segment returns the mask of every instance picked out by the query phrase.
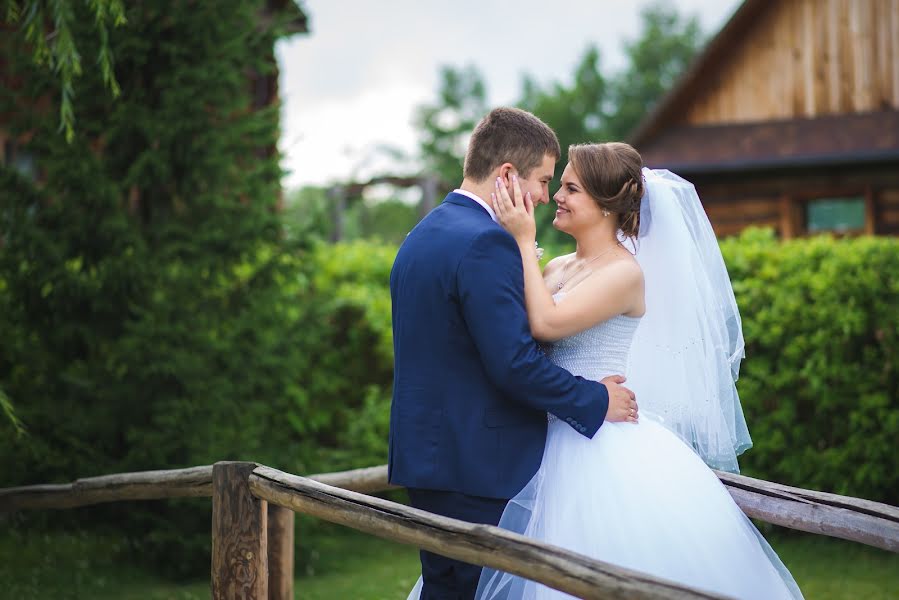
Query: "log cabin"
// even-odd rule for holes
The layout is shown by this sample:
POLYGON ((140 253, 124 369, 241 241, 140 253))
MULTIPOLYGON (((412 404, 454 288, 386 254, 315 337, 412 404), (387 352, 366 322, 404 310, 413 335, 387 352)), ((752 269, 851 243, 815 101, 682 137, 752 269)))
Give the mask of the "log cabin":
POLYGON ((680 79, 631 134, 629 141, 640 151, 647 166, 672 170, 695 184, 717 235, 733 235, 750 225, 772 227, 782 239, 824 232, 840 235, 871 234, 899 235, 899 0, 746 0, 680 79))

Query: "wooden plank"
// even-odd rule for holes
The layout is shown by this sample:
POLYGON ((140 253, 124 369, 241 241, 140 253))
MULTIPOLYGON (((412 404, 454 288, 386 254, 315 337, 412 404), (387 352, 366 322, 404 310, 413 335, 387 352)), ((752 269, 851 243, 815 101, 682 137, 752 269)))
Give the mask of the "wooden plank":
MULTIPOLYGON (((815 58, 812 66, 813 70, 815 115, 816 116, 829 114, 829 104, 827 79, 829 58, 828 53, 828 42, 826 2, 813 2, 814 10, 814 32, 815 58)), ((811 2, 813 0, 805 0, 811 2)))
POLYGON ((268 514, 267 530, 268 536, 268 600, 294 600, 294 560, 295 538, 295 513, 291 510, 273 504, 267 506, 268 514))
POLYGON ((880 224, 888 227, 892 230, 899 226, 899 210, 891 207, 882 210, 880 217, 880 224))
POLYGON ((269 502, 397 542, 413 545, 452 558, 501 570, 528 578, 577 597, 588 599, 620 599, 715 598, 719 596, 599 561, 492 526, 475 524, 439 516, 389 501, 344 490, 265 467, 258 467, 250 478, 250 487, 253 493, 269 502))
POLYGON ((841 66, 839 46, 840 36, 840 13, 838 0, 827 0, 827 32, 829 109, 830 113, 839 113, 841 106, 841 95, 842 87, 840 83, 841 77, 841 66))
POLYGON ((889 41, 883 38, 884 33, 883 14, 884 4, 883 0, 869 0, 870 4, 868 15, 870 21, 871 41, 871 50, 872 96, 871 101, 874 111, 887 106, 884 101, 889 86, 888 73, 884 71, 884 65, 888 63, 888 57, 885 51, 889 41))
POLYGON ((878 502, 813 490, 804 489, 741 475, 716 470, 715 472, 721 481, 731 489, 738 488, 768 495, 775 498, 782 497, 795 500, 797 498, 823 505, 851 510, 873 516, 883 520, 899 523, 899 507, 893 506, 878 502))
POLYGON ((804 60, 801 66, 804 103, 801 115, 807 117, 812 117, 816 115, 815 94, 815 81, 814 77, 816 53, 815 42, 815 31, 814 8, 809 0, 804 0, 802 4, 803 12, 802 18, 803 46, 801 50, 804 60))
POLYGON ((878 194, 879 203, 883 206, 890 207, 894 206, 899 207, 899 189, 881 189, 878 194))
POLYGON ((740 507, 748 516, 781 526, 817 534, 853 540, 894 552, 899 552, 899 524, 888 521, 878 522, 872 518, 846 509, 827 507, 799 500, 780 499, 777 503, 772 503, 770 496, 738 488, 729 488, 729 492, 740 507))
POLYGON ((705 210, 710 219, 712 218, 728 220, 750 220, 769 217, 776 217, 779 213, 779 203, 777 198, 735 200, 724 203, 704 203, 705 210))
POLYGON ((864 233, 867 235, 874 235, 876 228, 876 206, 873 188, 870 185, 865 188, 864 198, 865 204, 864 229, 864 233))
POLYGON ((228 600, 239 598, 246 600, 267 600, 268 596, 267 502, 251 494, 248 479, 257 465, 249 462, 217 462, 213 467, 212 522, 212 560, 211 575, 213 600, 228 600))
POLYGON ((28 486, 0 489, 0 511, 9 511, 29 509, 64 509, 101 503, 128 500, 146 500, 183 497, 210 497, 212 492, 212 465, 182 469, 149 471, 109 475, 79 479, 72 483, 28 486))
POLYGON ((800 84, 802 80, 802 63, 803 57, 810 57, 803 47, 802 41, 803 37, 795 33, 801 29, 800 14, 802 7, 799 3, 787 2, 778 7, 782 15, 777 21, 781 23, 780 30, 781 45, 776 51, 781 55, 779 60, 769 58, 766 67, 771 72, 780 73, 781 87, 780 93, 785 100, 782 110, 775 116, 782 118, 789 118, 801 115, 804 109, 804 97, 803 90, 800 84))
POLYGON ((889 36, 892 44, 892 48, 890 53, 891 61, 892 87, 892 106, 899 110, 899 0, 892 0, 890 3, 890 32, 889 36))
POLYGON ((853 54, 853 41, 849 23, 849 16, 851 0, 839 0, 839 33, 840 79, 840 106, 837 112, 855 112, 853 85, 855 78, 853 54))
POLYGON ((791 239, 799 235, 802 230, 797 214, 796 204, 790 196, 785 194, 780 198, 780 217, 779 230, 782 239, 791 239))
POLYGON ((866 112, 874 110, 872 90, 873 85, 872 68, 872 45, 870 10, 871 4, 870 0, 851 2, 850 20, 852 31, 853 54, 854 60, 855 89, 854 112, 866 112))
POLYGON ((387 465, 364 468, 338 472, 311 475, 310 478, 321 483, 351 491, 369 494, 399 488, 388 483, 388 469, 387 465))

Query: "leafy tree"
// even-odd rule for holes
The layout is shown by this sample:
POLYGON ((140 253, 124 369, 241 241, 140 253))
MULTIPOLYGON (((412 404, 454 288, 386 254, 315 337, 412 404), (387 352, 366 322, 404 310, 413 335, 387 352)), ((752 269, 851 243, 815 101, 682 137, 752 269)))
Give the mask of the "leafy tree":
MULTIPOLYGON (((68 145, 58 130, 55 109, 57 73, 34 67, 34 48, 17 32, 0 33, 0 48, 13 86, 0 87, 0 114, 13 115, 3 125, 20 149, 37 158, 35 178, 0 165, 0 369, 0 386, 15 403, 16 413, 28 428, 28 435, 3 439, 0 460, 7 465, 1 485, 62 481, 102 473, 196 465, 231 458, 255 459, 294 471, 310 460, 301 450, 302 433, 291 427, 283 415, 292 411, 314 423, 298 373, 306 373, 310 358, 302 353, 306 324, 320 318, 305 307, 304 263, 286 239, 279 207, 278 106, 255 109, 247 74, 265 75, 275 68, 273 45, 294 15, 289 7, 263 24, 258 18, 266 3, 260 0, 233 1, 225 12, 217 4, 171 1, 127 4, 127 26, 109 30, 107 40, 95 36, 95 4, 69 2, 71 35, 85 56, 97 56, 104 43, 115 56, 121 96, 114 101, 102 71, 86 68, 76 82, 75 108, 80 118, 68 145)), ((180 573, 208 565, 208 502, 181 507, 170 504, 101 507, 91 514, 139 540, 141 553, 180 573)))
MULTIPOLYGON (((558 190, 558 176, 567 163, 567 149, 571 144, 624 139, 685 71, 701 45, 702 35, 696 17, 681 17, 674 8, 658 4, 646 8, 641 14, 642 25, 638 37, 624 46, 629 65, 621 72, 609 75, 603 72, 600 53, 594 45, 586 49, 575 67, 570 83, 551 82, 542 86, 529 76, 524 77, 518 106, 537 115, 555 130, 559 138, 563 154, 558 164, 556 178, 550 189, 551 194, 558 190)), ((420 108, 416 122, 422 140, 419 151, 426 169, 438 173, 448 186, 458 179, 469 133, 488 109, 485 98, 486 87, 481 73, 472 65, 462 70, 445 65, 441 70, 441 87, 436 102, 420 108)), ((568 238, 551 227, 554 211, 542 209, 538 211, 541 243, 552 245, 568 243, 568 238)))
POLYGON ((415 123, 420 135, 419 151, 426 172, 436 173, 446 186, 455 184, 461 177, 464 156, 469 136, 477 123, 489 110, 486 99, 486 87, 481 73, 474 65, 459 69, 445 65, 440 72, 440 86, 435 104, 420 106, 416 112, 415 123))
MULTIPOLYGON (((41 67, 51 70, 57 75, 60 94, 60 128, 65 131, 67 141, 71 142, 74 137, 75 112, 73 102, 75 94, 75 81, 83 72, 78 36, 72 31, 76 28, 77 8, 72 0, 51 1, 45 0, 5 0, 4 7, 5 18, 8 23, 19 28, 19 33, 30 46, 34 62, 41 67)), ((84 3, 92 19, 96 35, 100 38, 97 50, 97 61, 104 83, 115 98, 122 92, 113 72, 113 57, 109 44, 109 28, 123 26, 126 22, 124 6, 122 0, 91 0, 84 3)))
MULTIPOLYGON (((606 113, 609 101, 608 83, 600 68, 600 56, 597 47, 591 46, 585 52, 576 67, 571 85, 555 82, 542 89, 530 77, 525 77, 522 86, 522 97, 518 105, 540 117, 557 133, 563 153, 556 167, 556 177, 549 188, 551 194, 558 190, 561 173, 568 161, 568 147, 573 144, 605 139, 608 128, 606 113)), ((537 213, 541 244, 561 244, 566 237, 551 227, 555 212, 546 208, 538 208, 537 213)))
POLYGON ((628 58, 628 67, 614 78, 611 88, 613 110, 608 121, 608 136, 612 139, 625 139, 688 68, 703 42, 703 36, 697 17, 681 17, 674 7, 659 3, 645 8, 641 14, 642 30, 638 38, 625 44, 625 52, 628 58))
POLYGON ((608 83, 600 68, 600 55, 596 46, 591 46, 585 51, 576 67, 571 85, 555 82, 543 89, 527 75, 522 82, 522 96, 517 105, 537 115, 553 128, 563 145, 562 165, 567 161, 567 146, 571 144, 593 141, 601 138, 605 135, 608 99, 608 83))

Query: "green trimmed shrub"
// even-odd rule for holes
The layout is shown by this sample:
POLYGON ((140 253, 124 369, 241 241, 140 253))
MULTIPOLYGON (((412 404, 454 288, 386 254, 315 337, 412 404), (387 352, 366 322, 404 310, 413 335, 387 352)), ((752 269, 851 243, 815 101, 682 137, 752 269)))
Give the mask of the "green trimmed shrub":
POLYGON ((741 312, 747 348, 738 386, 755 446, 742 457, 741 464, 746 474, 787 484, 899 504, 899 454, 895 451, 899 432, 899 239, 880 237, 834 239, 826 236, 778 242, 770 230, 749 230, 739 237, 725 240, 721 245, 741 312))

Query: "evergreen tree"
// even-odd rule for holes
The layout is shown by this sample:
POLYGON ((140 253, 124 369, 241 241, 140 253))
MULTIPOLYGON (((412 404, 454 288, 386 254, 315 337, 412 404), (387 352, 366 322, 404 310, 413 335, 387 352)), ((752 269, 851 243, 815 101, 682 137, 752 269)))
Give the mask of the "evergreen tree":
MULTIPOLYGON (((95 36, 95 3, 68 2, 70 34, 82 56, 97 56, 108 43, 122 95, 114 99, 104 70, 84 69, 70 96, 79 119, 67 143, 54 107, 64 100, 55 71, 34 68, 34 48, 16 29, 2 32, 0 46, 11 85, 0 88, 0 114, 11 115, 4 125, 18 154, 32 157, 37 168, 25 174, 7 165, 0 167, 0 353, 0 383, 29 432, 0 446, 0 459, 7 465, 1 485, 36 483, 114 472, 199 465, 230 458, 254 459, 291 469, 298 467, 300 433, 284 423, 284 412, 305 406, 306 398, 296 379, 309 359, 301 355, 304 318, 297 280, 302 267, 284 240, 279 210, 278 105, 255 108, 251 78, 274 72, 273 46, 296 7, 262 21, 268 2, 243 0, 224 10, 216 3, 159 2, 128 4, 125 25, 95 36)), ((139 507, 111 505, 92 514, 140 535, 143 555, 157 558, 173 570, 195 570, 208 562, 208 500, 178 511, 168 502, 139 507)))

